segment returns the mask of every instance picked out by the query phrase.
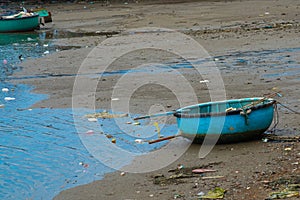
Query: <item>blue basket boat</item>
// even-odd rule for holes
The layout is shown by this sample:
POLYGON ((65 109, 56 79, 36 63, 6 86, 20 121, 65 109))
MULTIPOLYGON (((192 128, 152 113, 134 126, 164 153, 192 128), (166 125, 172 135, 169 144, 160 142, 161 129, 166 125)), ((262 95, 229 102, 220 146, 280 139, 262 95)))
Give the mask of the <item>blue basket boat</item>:
POLYGON ((177 124, 182 136, 192 139, 196 143, 202 143, 207 135, 210 136, 206 138, 217 141, 217 143, 230 143, 251 140, 260 138, 265 131, 269 128, 272 123, 274 115, 274 110, 276 103, 274 99, 262 97, 257 97, 253 98, 236 99, 223 101, 203 103, 189 106, 170 112, 139 117, 134 119, 142 119, 170 115, 174 115, 177 119, 177 124))
POLYGON ((258 98, 248 98, 238 99, 216 102, 211 102, 194 105, 186 107, 176 110, 173 116, 177 117, 177 123, 182 135, 189 138, 193 139, 194 142, 198 143, 202 142, 207 134, 218 137, 218 143, 227 143, 244 141, 259 138, 270 126, 273 120, 274 112, 274 106, 276 102, 274 99, 258 98))
POLYGON ((39 26, 39 15, 37 14, 32 14, 34 15, 23 17, 14 17, 14 16, 11 18, 3 16, 0 19, 0 33, 20 32, 31 31, 38 28, 39 26))

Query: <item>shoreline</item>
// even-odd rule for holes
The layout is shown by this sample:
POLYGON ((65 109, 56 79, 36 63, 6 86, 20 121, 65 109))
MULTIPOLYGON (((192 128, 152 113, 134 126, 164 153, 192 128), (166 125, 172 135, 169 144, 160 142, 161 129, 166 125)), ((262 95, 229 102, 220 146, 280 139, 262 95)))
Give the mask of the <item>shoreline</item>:
MULTIPOLYGON (((262 77, 261 74, 285 73, 294 69, 287 69, 281 66, 276 69, 270 67, 272 62, 287 63, 275 59, 281 56, 280 52, 274 55, 265 67, 249 69, 246 67, 254 65, 253 52, 275 51, 284 47, 288 49, 299 49, 299 18, 297 14, 299 7, 292 8, 290 2, 273 1, 273 4, 259 1, 226 2, 200 2, 176 3, 174 4, 131 4, 119 6, 113 5, 108 12, 98 4, 91 8, 85 8, 79 4, 70 4, 65 7, 58 5, 49 5, 53 11, 53 28, 59 30, 65 29, 72 32, 121 31, 131 28, 142 27, 147 25, 187 30, 193 27, 196 31, 186 32, 204 47, 212 57, 222 60, 216 63, 220 66, 226 89, 227 98, 240 98, 250 96, 258 96, 269 93, 272 88, 277 87, 283 90, 284 96, 280 101, 296 109, 299 103, 299 94, 297 74, 279 77, 262 77), (248 66, 241 63, 235 63, 239 57, 248 58, 251 62, 248 66), (223 66, 222 59, 229 63, 234 63, 238 67, 229 69, 223 66), (278 24, 281 20, 283 25, 270 28, 263 28, 272 24, 278 24), (249 7, 248 14, 242 11, 245 6, 249 7), (207 28, 206 32, 196 30, 203 27, 207 28), (253 9, 253 2, 258 5, 258 9, 253 9), (83 16, 82 20, 78 22, 78 16, 83 16), (104 17, 99 21, 94 19, 104 17), (240 53, 246 56, 235 55, 240 53), (287 25, 291 20, 293 24, 287 25)), ((245 143, 220 145, 215 146, 214 150, 205 159, 196 159, 200 145, 191 145, 187 152, 171 165, 157 171, 141 174, 124 173, 121 177, 122 170, 109 174, 102 180, 63 191, 53 199, 174 199, 176 195, 182 199, 196 199, 199 192, 207 192, 216 187, 221 187, 226 189, 225 199, 265 199, 272 190, 272 184, 282 177, 290 178, 295 173, 299 172, 298 166, 289 164, 298 162, 299 143, 295 142, 283 143, 264 143, 260 141, 251 141, 245 143), (211 176, 218 175, 225 177, 220 179, 202 180, 202 176, 195 176, 169 184, 154 184, 156 174, 162 174, 165 178, 173 174, 167 170, 176 169, 178 165, 184 165, 185 169, 204 166, 218 171, 211 176), (286 147, 291 147, 293 151, 286 151, 286 147), (124 189, 124 185, 132 186, 124 189)), ((76 74, 82 62, 93 47, 105 40, 106 36, 86 36, 70 38, 57 39, 56 43, 62 45, 77 45, 83 48, 60 51, 41 58, 27 60, 23 65, 24 69, 14 75, 18 77, 39 74, 48 74, 61 75, 43 79, 17 80, 23 83, 36 86, 34 92, 50 94, 50 98, 35 105, 35 107, 50 107, 59 108, 72 107, 72 92, 74 77, 63 75, 76 74)), ((142 105, 146 108, 132 108, 138 113, 142 113, 152 104, 160 102, 170 105, 170 109, 177 108, 178 104, 172 100, 172 95, 162 98, 159 97, 167 91, 159 91, 153 100, 151 90, 139 93, 148 101, 134 96, 135 104, 142 105)), ((119 76, 106 77, 101 83, 102 88, 96 104, 97 108, 109 108, 111 92, 109 91, 119 76)), ((279 129, 291 128, 292 132, 299 134, 299 116, 280 109, 279 111, 282 117, 279 129)), ((122 63, 115 64, 116 69, 122 69, 123 65, 132 65, 132 60, 137 58, 137 54, 131 56, 122 63)), ((299 62, 299 57, 295 56, 293 52, 285 51, 282 57, 289 56, 299 62)), ((199 95, 203 96, 203 88, 195 83, 195 87, 200 91, 199 95)), ((192 81, 198 81, 197 76, 187 76, 192 81)), ((210 99, 203 98, 199 101, 205 101, 210 99)), ((136 61, 133 65, 140 63, 136 61)))

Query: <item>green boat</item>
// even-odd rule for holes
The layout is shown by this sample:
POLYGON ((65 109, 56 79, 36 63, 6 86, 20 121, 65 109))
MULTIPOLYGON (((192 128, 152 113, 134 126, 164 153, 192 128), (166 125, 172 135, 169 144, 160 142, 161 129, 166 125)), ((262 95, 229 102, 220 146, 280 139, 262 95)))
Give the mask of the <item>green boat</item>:
POLYGON ((39 27, 39 14, 32 14, 34 15, 23 17, 15 17, 9 18, 4 16, 0 17, 0 33, 18 32, 22 32, 31 31, 39 27))

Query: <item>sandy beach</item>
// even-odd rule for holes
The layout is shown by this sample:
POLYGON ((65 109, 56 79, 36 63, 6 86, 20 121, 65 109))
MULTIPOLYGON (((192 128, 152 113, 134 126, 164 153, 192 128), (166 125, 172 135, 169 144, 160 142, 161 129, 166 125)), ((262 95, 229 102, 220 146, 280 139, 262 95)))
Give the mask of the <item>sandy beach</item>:
MULTIPOLYGON (((283 96, 277 100, 292 109, 299 112, 300 94, 299 90, 300 38, 300 3, 292 0, 274 0, 266 1, 252 0, 230 1, 206 1, 130 1, 121 3, 115 2, 109 3, 87 2, 52 4, 43 5, 52 13, 53 22, 40 29, 50 35, 55 31, 60 35, 54 42, 61 50, 36 59, 27 59, 22 64, 22 71, 15 73, 16 82, 35 86, 34 92, 49 95, 49 98, 37 103, 32 107, 61 108, 72 108, 72 102, 74 82, 84 60, 89 60, 87 64, 90 73, 98 65, 102 58, 90 54, 96 46, 108 40, 115 41, 119 38, 128 36, 128 41, 118 44, 122 47, 135 42, 129 40, 136 36, 147 39, 158 35, 162 37, 169 34, 160 31, 131 33, 132 29, 150 27, 170 29, 191 38, 200 44, 214 62, 222 77, 227 99, 261 96, 267 95, 278 90, 283 96), (21 77, 38 76, 28 79, 21 77), (287 67, 292 63, 294 67, 287 67)), ((63 191, 54 200, 79 199, 87 199, 91 200, 110 199, 198 199, 201 192, 205 193, 217 187, 227 190, 223 199, 259 199, 267 199, 271 192, 281 191, 289 184, 300 184, 300 171, 299 167, 300 153, 299 137, 300 133, 300 115, 279 106, 278 110, 280 118, 276 134, 291 136, 291 140, 274 142, 261 140, 232 144, 216 145, 206 157, 198 158, 200 144, 192 144, 182 156, 174 154, 169 156, 176 158, 176 161, 161 169, 145 173, 122 173, 127 168, 134 167, 142 158, 136 158, 132 165, 106 175, 104 179, 63 191), (192 174, 191 170, 197 168, 215 169, 216 172, 201 174, 192 174), (186 176, 177 176, 181 173, 186 176)), ((154 84, 134 92, 130 100, 130 112, 144 114, 154 105, 161 105, 166 110, 172 110, 182 106, 170 90, 154 84)), ((133 52, 113 62, 107 71, 130 70, 141 64, 156 62, 165 63, 177 61, 178 56, 155 50, 149 50, 133 52)), ((115 86, 124 74, 113 74, 97 80, 95 107, 99 109, 111 109, 111 100, 115 86)), ((199 102, 211 101, 207 87, 199 82, 204 79, 189 69, 179 69, 179 71, 193 87, 199 102)), ((83 101, 80 106, 90 108, 90 105, 83 101)), ((193 102, 191 98, 183 103, 187 105, 193 102)), ((182 46, 182 52, 190 47, 182 46)), ((179 93, 186 94, 185 87, 179 93)), ((208 80, 213 82, 218 80, 208 80)))

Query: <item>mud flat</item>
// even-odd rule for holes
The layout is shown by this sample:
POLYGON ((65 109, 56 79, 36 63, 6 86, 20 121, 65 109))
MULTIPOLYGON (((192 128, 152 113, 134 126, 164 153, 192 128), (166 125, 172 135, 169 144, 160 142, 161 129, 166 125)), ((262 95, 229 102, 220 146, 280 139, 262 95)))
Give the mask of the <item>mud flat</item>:
MULTIPOLYGON (((152 3, 147 2, 131 3, 95 4, 85 3, 53 4, 46 5, 53 15, 53 24, 47 26, 49 32, 53 31, 75 33, 72 37, 56 39, 55 43, 61 46, 77 46, 75 48, 53 53, 41 58, 28 60, 23 63, 23 70, 15 75, 19 82, 36 85, 36 92, 49 94, 49 99, 37 103, 35 107, 72 107, 72 92, 75 78, 82 63, 87 57, 92 49, 108 38, 117 38, 125 34, 132 28, 150 27, 158 27, 172 29, 189 36, 203 46, 217 66, 223 78, 227 98, 237 98, 267 95, 276 87, 284 96, 278 100, 293 109, 299 111, 300 56, 299 21, 300 4, 292 0, 282 1, 250 1, 194 1, 172 3, 168 2, 152 3), (45 78, 22 78, 30 75, 45 75, 45 78)), ((197 199, 200 192, 206 192, 220 186, 226 190, 224 199, 266 199, 271 192, 284 189, 286 184, 299 184, 299 148, 299 141, 295 140, 275 142, 254 141, 236 144, 218 145, 204 158, 198 158, 200 145, 191 145, 183 156, 171 155, 179 158, 173 163, 157 171, 140 174, 130 173, 120 175, 120 171, 107 175, 103 180, 77 187, 62 192, 54 199, 197 199), (203 175, 191 175, 189 170, 200 167, 218 170, 213 173, 203 175), (177 170, 178 166, 183 166, 183 171, 177 170), (211 179, 202 179, 206 176, 211 176, 211 179), (184 176, 177 176, 180 171, 184 176)), ((179 104, 171 91, 152 85, 136 92, 132 97, 131 111, 135 113, 146 113, 152 104, 161 104, 171 110, 178 108, 179 104)), ((178 59, 169 53, 148 50, 144 52, 136 52, 114 62, 110 70, 114 71, 131 69, 145 62, 160 61, 164 63, 178 59)), ((96 108, 109 109, 113 88, 122 74, 113 74, 99 80, 96 95, 96 108)), ((289 134, 293 137, 299 135, 300 123, 299 115, 279 106, 280 121, 277 127, 278 134, 284 135, 289 134)), ((190 81, 195 90, 200 102, 210 101, 207 88, 198 82, 202 80, 189 69, 178 70, 190 81)), ((143 33, 145 38, 150 33, 143 33)))

